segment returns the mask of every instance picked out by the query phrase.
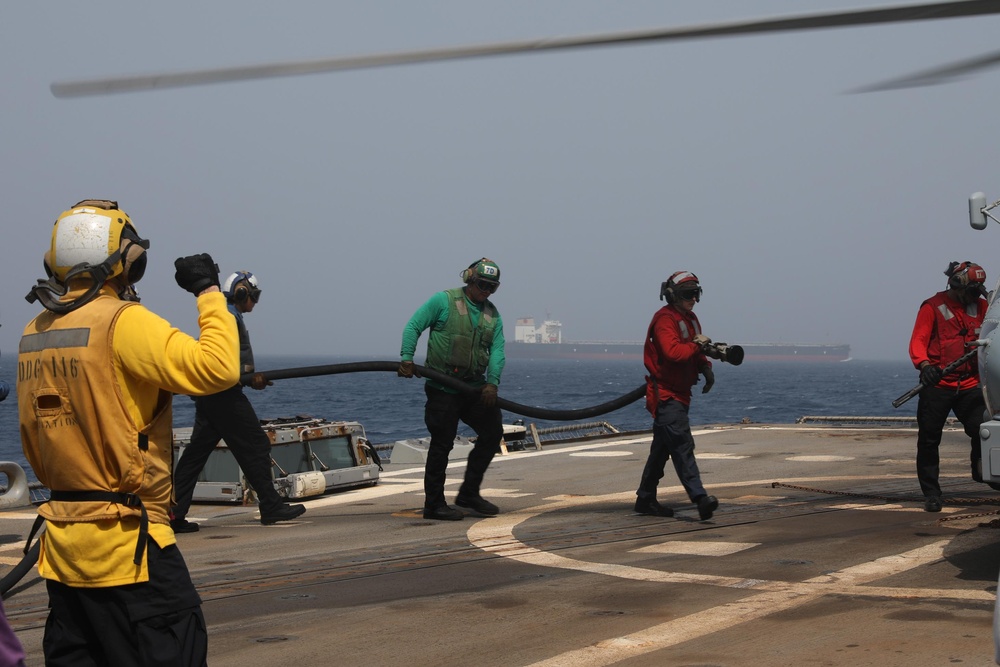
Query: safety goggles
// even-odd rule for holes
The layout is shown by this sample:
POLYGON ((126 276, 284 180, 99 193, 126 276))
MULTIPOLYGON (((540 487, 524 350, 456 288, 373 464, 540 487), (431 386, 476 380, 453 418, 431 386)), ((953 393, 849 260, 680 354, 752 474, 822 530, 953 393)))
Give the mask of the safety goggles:
POLYGON ((473 284, 480 290, 487 293, 494 293, 498 287, 498 283, 494 283, 482 280, 478 280, 473 284))
POLYGON ((699 289, 679 291, 678 290, 677 297, 680 300, 695 300, 695 301, 699 300, 703 290, 699 289))

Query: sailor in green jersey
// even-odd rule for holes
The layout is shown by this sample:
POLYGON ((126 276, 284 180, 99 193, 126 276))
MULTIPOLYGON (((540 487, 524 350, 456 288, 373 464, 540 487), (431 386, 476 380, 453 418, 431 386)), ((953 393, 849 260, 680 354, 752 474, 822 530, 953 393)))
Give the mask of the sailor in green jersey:
POLYGON ((497 506, 481 497, 480 489, 485 472, 499 448, 502 435, 501 411, 496 404, 500 377, 505 363, 503 326, 500 314, 489 299, 499 286, 500 269, 491 259, 483 258, 472 263, 461 275, 466 286, 437 293, 416 311, 403 330, 399 376, 409 378, 416 375, 413 358, 420 335, 429 328, 426 366, 480 388, 478 393, 459 392, 432 380, 426 380, 425 422, 431 437, 425 468, 423 518, 441 520, 461 520, 465 513, 449 506, 445 500, 444 487, 449 454, 456 438, 459 419, 471 427, 478 436, 468 459, 463 483, 459 489, 455 504, 482 516, 493 516, 499 513, 497 506))

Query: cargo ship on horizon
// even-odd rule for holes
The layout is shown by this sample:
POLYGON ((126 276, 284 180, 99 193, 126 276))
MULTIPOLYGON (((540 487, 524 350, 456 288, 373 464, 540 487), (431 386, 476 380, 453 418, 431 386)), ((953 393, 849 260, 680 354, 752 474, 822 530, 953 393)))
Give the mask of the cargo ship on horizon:
MULTIPOLYGON (((516 319, 514 340, 506 342, 505 353, 509 359, 547 359, 642 360, 644 343, 640 341, 563 341, 560 321, 547 319, 537 328, 533 317, 525 317, 516 319)), ((748 344, 738 343, 744 349, 746 361, 761 361, 837 362, 851 360, 850 344, 790 343, 762 343, 748 344)))

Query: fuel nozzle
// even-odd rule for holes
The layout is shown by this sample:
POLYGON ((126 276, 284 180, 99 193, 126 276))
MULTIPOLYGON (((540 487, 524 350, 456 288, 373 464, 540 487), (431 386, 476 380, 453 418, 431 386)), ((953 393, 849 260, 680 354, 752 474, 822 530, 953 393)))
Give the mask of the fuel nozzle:
POLYGON ((742 347, 738 345, 728 345, 725 343, 718 342, 705 345, 704 350, 705 354, 710 357, 730 364, 736 366, 740 365, 743 361, 744 357, 744 351, 742 347))

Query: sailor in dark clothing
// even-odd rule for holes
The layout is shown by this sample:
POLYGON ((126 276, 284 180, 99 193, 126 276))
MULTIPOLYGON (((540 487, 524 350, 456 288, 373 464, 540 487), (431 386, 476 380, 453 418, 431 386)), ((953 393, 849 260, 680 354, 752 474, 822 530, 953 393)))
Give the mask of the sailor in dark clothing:
MULTIPOLYGON (((171 524, 175 532, 193 532, 198 530, 198 524, 186 520, 198 477, 220 439, 224 439, 259 501, 261 523, 267 525, 296 518, 306 512, 302 504, 288 504, 277 492, 273 484, 271 469, 270 443, 250 402, 243 392, 243 385, 239 383, 229 389, 215 394, 195 398, 196 408, 195 423, 190 441, 179 461, 174 474, 175 504, 172 510, 171 524)), ((222 287, 229 304, 228 308, 235 318, 239 337, 241 375, 255 371, 252 348, 242 315, 251 312, 259 300, 261 292, 257 278, 250 271, 237 271, 228 277, 222 287)), ((271 384, 261 373, 255 373, 248 385, 259 391, 271 384)))

